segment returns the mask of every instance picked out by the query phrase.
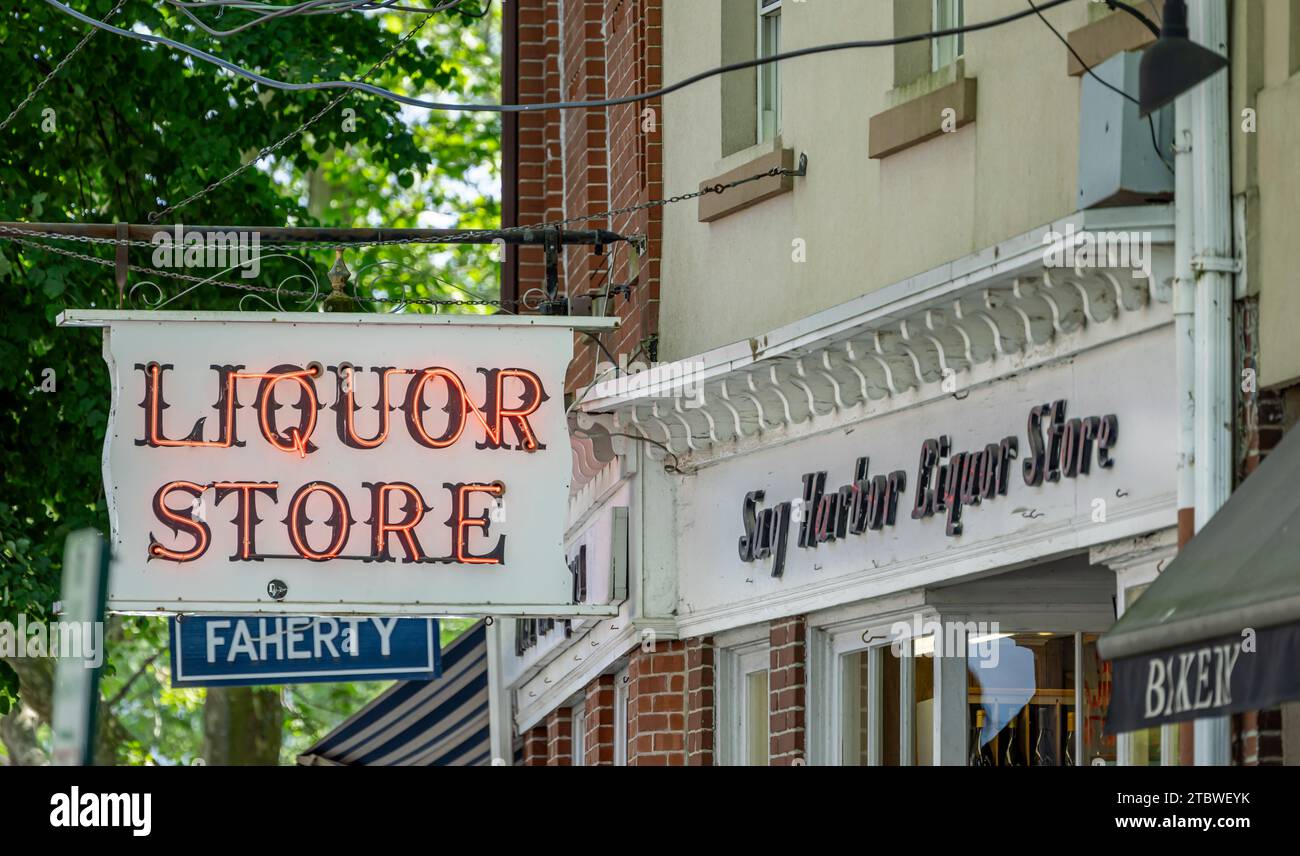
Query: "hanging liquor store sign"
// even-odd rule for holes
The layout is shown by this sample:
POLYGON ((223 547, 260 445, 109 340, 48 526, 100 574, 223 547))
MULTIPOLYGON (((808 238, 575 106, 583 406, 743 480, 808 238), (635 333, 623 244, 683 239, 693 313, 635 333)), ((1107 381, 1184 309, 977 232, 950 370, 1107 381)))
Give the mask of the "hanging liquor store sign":
POLYGON ((109 591, 109 608, 125 612, 349 614, 600 614, 604 605, 575 605, 563 544, 571 459, 562 392, 575 327, 609 329, 612 319, 489 318, 383 315, 69 311, 59 318, 62 326, 103 326, 113 399, 103 457, 115 561, 109 591))

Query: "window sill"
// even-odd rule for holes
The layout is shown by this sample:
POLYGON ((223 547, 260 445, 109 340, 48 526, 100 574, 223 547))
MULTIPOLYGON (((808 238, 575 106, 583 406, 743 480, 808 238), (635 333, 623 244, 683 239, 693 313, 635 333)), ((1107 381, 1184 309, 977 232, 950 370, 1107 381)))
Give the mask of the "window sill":
MULTIPOLYGON (((792 191, 794 183, 793 177, 788 175, 769 176, 732 188, 721 194, 710 193, 698 198, 698 222, 711 222, 745 209, 771 198, 792 191)), ((765 143, 754 148, 764 152, 717 176, 701 182, 700 189, 718 184, 723 184, 767 171, 775 167, 794 169, 794 149, 780 148, 779 138, 777 144, 765 143)))
MULTIPOLYGON (((881 159, 932 139, 945 133, 945 110, 953 110, 952 131, 976 121, 977 84, 976 78, 962 77, 958 67, 955 81, 933 89, 923 86, 935 76, 931 75, 919 82, 922 93, 871 117, 870 121, 868 146, 870 159, 881 159)), ((917 83, 901 89, 910 91, 917 83)))
MULTIPOLYGON (((1068 43, 1090 67, 1095 67, 1118 53, 1140 49, 1154 42, 1157 38, 1144 25, 1132 16, 1122 11, 1108 13, 1086 25, 1068 33, 1068 43)), ((1069 76, 1081 76, 1085 69, 1070 52, 1066 51, 1069 76)), ((1163 0, 1156 0, 1159 16, 1163 16, 1163 0)), ((1151 17, 1151 8, 1141 9, 1151 17)))

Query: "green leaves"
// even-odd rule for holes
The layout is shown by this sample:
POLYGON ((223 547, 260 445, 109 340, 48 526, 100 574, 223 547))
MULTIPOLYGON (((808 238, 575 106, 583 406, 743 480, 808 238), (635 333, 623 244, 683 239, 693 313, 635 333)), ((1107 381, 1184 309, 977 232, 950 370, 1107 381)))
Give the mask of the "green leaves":
MULTIPOLYGON (((0 135, 0 220, 146 223, 149 214, 201 191, 316 114, 334 94, 271 92, 171 52, 100 33, 0 135), (41 130, 46 108, 58 118, 53 132, 41 130)), ((0 327, 0 385, 0 620, 45 616, 58 596, 63 539, 75 528, 109 529, 100 464, 110 391, 99 330, 56 329, 52 321, 66 308, 118 305, 112 269, 0 240, 0 292, 5 299, 0 327), (56 381, 55 392, 40 391, 48 370, 56 381)), ((383 99, 353 93, 302 137, 228 183, 182 208, 164 224, 275 224, 340 226, 499 225, 499 117, 483 115, 413 113, 383 99), (344 127, 343 107, 353 108, 355 121, 344 127)), ((170 4, 131 3, 125 8, 135 23, 286 80, 355 79, 383 56, 418 15, 304 15, 253 28, 238 36, 216 41, 193 29, 170 4)), ((417 91, 451 88, 450 99, 491 101, 499 97, 498 60, 483 21, 443 12, 374 77, 380 85, 417 91)), ((149 664, 111 713, 130 736, 115 747, 119 762, 186 763, 200 751, 202 691, 171 691, 165 656, 149 664)), ((388 247, 348 252, 352 270, 377 262, 401 263, 378 284, 370 270, 361 287, 447 298, 497 296, 496 267, 486 247, 388 247)), ((17 105, 84 33, 46 3, 7 4, 0 20, 0 104, 17 105)), ((111 641, 103 697, 112 698, 166 638, 165 621, 146 619, 124 622, 111 641)), ((351 711, 374 695, 377 685, 335 690, 304 690, 296 727, 313 740, 332 718, 307 712, 314 705, 351 711)), ((173 309, 237 309, 241 295, 212 288, 195 291, 173 309)), ((265 262, 259 284, 272 285, 303 266, 279 258, 265 262)), ((0 663, 0 716, 20 691, 13 671, 0 663)), ((52 241, 63 248, 110 260, 113 247, 52 241)), ((323 288, 331 254, 303 253, 323 288)), ((103 18, 115 0, 82 0, 81 11, 103 18)), ((131 263, 151 266, 148 249, 132 248, 131 263)), ((160 277, 156 283, 169 296, 186 287, 160 277)))
POLYGON ((18 690, 18 674, 6 663, 0 660, 0 717, 7 715, 17 702, 18 690))

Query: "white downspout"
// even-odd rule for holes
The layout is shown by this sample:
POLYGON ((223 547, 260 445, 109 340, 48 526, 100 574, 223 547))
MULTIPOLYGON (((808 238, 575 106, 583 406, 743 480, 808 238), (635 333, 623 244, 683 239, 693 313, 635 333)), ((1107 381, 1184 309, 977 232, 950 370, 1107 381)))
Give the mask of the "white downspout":
MULTIPOLYGON (((1227 74, 1219 73, 1200 84, 1190 93, 1192 134, 1191 171, 1195 186, 1195 238, 1192 263, 1197 275, 1195 302, 1195 469, 1195 527, 1198 532, 1226 501, 1231 490, 1233 404, 1232 363, 1233 262, 1227 74)), ((1221 0, 1188 0, 1190 38, 1221 55, 1227 55, 1227 5, 1221 0)), ((1230 734, 1228 717, 1214 717, 1194 722, 1196 765, 1227 765, 1230 759, 1230 734)))
MULTIPOLYGON (((1185 95, 1175 101, 1175 276, 1173 290, 1175 337, 1176 388, 1178 415, 1177 462, 1178 548, 1182 548, 1194 531, 1194 511, 1196 500, 1195 469, 1196 412, 1195 367, 1195 311, 1196 283, 1192 260, 1195 231, 1195 187, 1191 154, 1192 136, 1191 96, 1185 95)), ((1176 728, 1162 725, 1162 766, 1178 765, 1180 747, 1174 737, 1176 728)))

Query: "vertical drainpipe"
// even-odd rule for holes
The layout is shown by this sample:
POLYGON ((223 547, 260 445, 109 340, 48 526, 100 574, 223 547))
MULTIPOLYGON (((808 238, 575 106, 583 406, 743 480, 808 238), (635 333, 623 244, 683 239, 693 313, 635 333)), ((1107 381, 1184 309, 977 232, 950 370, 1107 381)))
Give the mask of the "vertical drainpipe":
MULTIPOLYGON (((1185 95, 1175 101, 1175 276, 1173 294, 1175 335, 1176 390, 1178 413, 1177 459, 1177 543, 1180 550, 1193 536, 1195 529, 1195 401, 1195 306, 1196 284, 1192 261, 1193 244, 1195 236, 1195 184, 1192 172, 1191 143, 1191 96, 1185 95)), ((1182 728, 1178 745, 1170 745, 1174 727, 1163 727, 1162 765, 1194 764, 1193 747, 1190 731, 1182 728)))
MULTIPOLYGON (((1192 134, 1191 170, 1196 189, 1193 266, 1197 276, 1194 326, 1195 336, 1195 527, 1198 532, 1226 501, 1231 489, 1232 441, 1232 349, 1233 269, 1227 74, 1215 74, 1190 93, 1192 134)), ((1220 0, 1189 0, 1189 26, 1191 39, 1221 54, 1227 55, 1227 5, 1220 0)), ((1195 761, 1196 765, 1227 765, 1230 757, 1230 729, 1228 716, 1197 720, 1194 725, 1195 761)))

